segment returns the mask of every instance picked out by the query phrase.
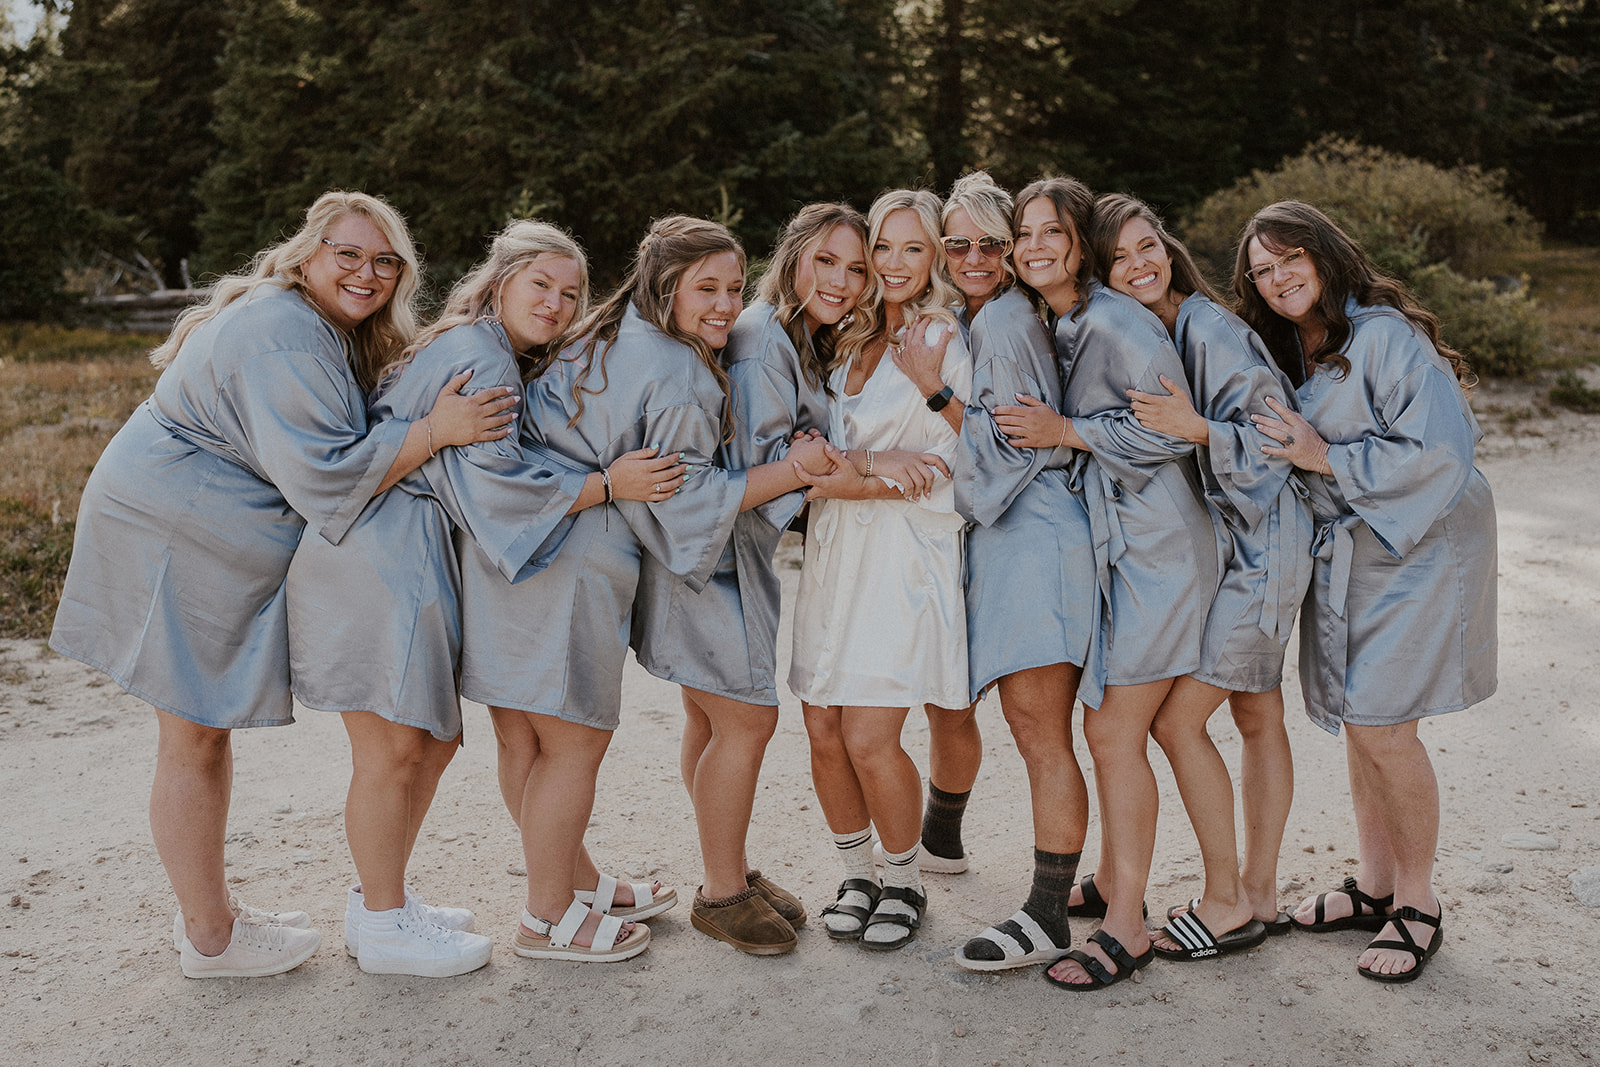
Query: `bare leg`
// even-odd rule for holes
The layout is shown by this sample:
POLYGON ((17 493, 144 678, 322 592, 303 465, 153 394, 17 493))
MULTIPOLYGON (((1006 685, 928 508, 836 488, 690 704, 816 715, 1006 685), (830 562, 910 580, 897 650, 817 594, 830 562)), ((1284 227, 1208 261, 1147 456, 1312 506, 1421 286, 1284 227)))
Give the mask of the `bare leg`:
POLYGON ((1087 786, 1072 745, 1071 717, 1081 669, 1065 663, 1022 671, 999 679, 998 688, 1003 712, 1027 771, 1032 807, 1035 847, 1046 852, 1065 854, 1082 852, 1088 820, 1087 786))
POLYGON ((688 730, 684 739, 685 777, 694 804, 705 870, 702 894, 709 899, 725 899, 747 889, 745 847, 760 769, 767 745, 777 726, 778 707, 748 704, 685 687, 683 693, 686 709, 692 704, 709 728, 710 738, 701 748, 697 765, 688 767, 688 730))
POLYGON ((842 723, 842 709, 838 706, 825 707, 803 704, 804 720, 808 736, 814 788, 827 825, 834 834, 852 833, 868 826, 870 819, 866 797, 846 747, 842 723))
MULTIPOLYGON (((1392 726, 1378 727, 1346 726, 1348 751, 1353 764, 1361 767, 1360 787, 1381 825, 1389 857, 1373 857, 1373 863, 1391 862, 1395 908, 1410 906, 1427 915, 1438 915, 1440 904, 1431 887, 1438 836, 1440 809, 1437 781, 1427 752, 1417 733, 1417 720, 1392 726)), ((1381 973, 1392 974, 1411 970, 1416 962, 1408 952, 1368 949, 1359 957, 1359 964, 1381 973)), ((1406 923, 1412 938, 1425 947, 1434 931, 1421 923, 1406 923)), ((1397 939, 1392 923, 1376 936, 1397 939)), ((1368 856, 1362 852, 1362 872, 1368 871, 1368 856)))
POLYGON ((230 731, 200 725, 156 709, 159 730, 158 755, 149 808, 152 836, 184 917, 188 939, 202 955, 218 955, 230 945, 234 917, 224 874, 224 846, 233 772, 230 731))
POLYGON ((878 708, 846 707, 841 710, 841 728, 845 747, 865 798, 866 811, 877 830, 885 852, 901 854, 918 845, 921 828, 921 777, 913 761, 900 745, 900 735, 909 708, 878 708))
POLYGON ((960 709, 948 709, 925 704, 930 730, 929 763, 929 782, 947 793, 968 793, 976 781, 982 758, 982 740, 975 714, 976 704, 960 709))
MULTIPOLYGON (((1381 787, 1371 779, 1373 772, 1368 762, 1360 758, 1356 748, 1350 742, 1350 727, 1346 726, 1346 750, 1348 774, 1357 832, 1360 863, 1356 877, 1358 887, 1370 897, 1385 898, 1395 890, 1396 856, 1380 805, 1381 787)), ((1351 916, 1355 909, 1352 900, 1342 891, 1335 890, 1326 894, 1325 918, 1331 920, 1351 916)), ((1314 923, 1317 893, 1303 899, 1294 912, 1294 921, 1302 925, 1314 923)))
POLYGON ((419 829, 436 791, 438 780, 458 747, 458 740, 440 741, 424 730, 388 721, 372 712, 351 712, 340 715, 352 745, 352 777, 347 796, 345 819, 347 838, 368 911, 380 911, 404 907, 404 875, 419 829))
POLYGON ((1254 917, 1270 923, 1277 917, 1277 867, 1294 791, 1293 759, 1284 719, 1285 711, 1281 687, 1265 693, 1234 693, 1229 699, 1230 710, 1242 740, 1240 801, 1244 820, 1244 857, 1240 873, 1253 908, 1254 917))
MULTIPOLYGON (((1153 854, 1158 808, 1158 791, 1146 751, 1149 729, 1174 680, 1167 680, 1128 686, 1107 686, 1101 708, 1086 710, 1084 729, 1094 763, 1103 829, 1103 840, 1116 842, 1114 850, 1104 856, 1095 882, 1108 903, 1108 912, 1100 928, 1120 942, 1135 957, 1149 949, 1149 939, 1142 915, 1143 898, 1153 854)), ((1051 967, 1050 975, 1072 984, 1090 984, 1093 980, 1076 961, 1064 960, 1051 967)), ((1092 942, 1084 949, 1114 973, 1117 969, 1092 942)))
MULTIPOLYGON (((540 748, 528 779, 519 821, 521 827, 528 880, 527 909, 533 916, 553 923, 559 921, 573 900, 573 875, 579 860, 583 836, 592 812, 598 770, 612 736, 611 732, 568 722, 548 715, 525 713, 540 748)), ((598 914, 590 914, 572 941, 576 945, 589 947, 599 920, 598 914)), ((524 929, 528 937, 538 936, 535 931, 524 929)))
MULTIPOLYGON (((498 776, 503 799, 515 825, 521 826, 521 809, 533 769, 540 753, 539 737, 527 713, 519 710, 490 706, 490 711, 498 745, 498 776)), ((580 843, 578 858, 574 871, 573 888, 588 891, 596 890, 599 879, 599 871, 584 846, 580 843)), ((635 903, 630 886, 625 883, 618 886, 615 901, 618 906, 629 906, 635 903)))
MULTIPOLYGON (((1207 721, 1227 696, 1227 691, 1187 676, 1174 681, 1152 724, 1151 732, 1169 760, 1181 796, 1199 844, 1206 877, 1197 917, 1218 936, 1244 925, 1252 919, 1253 909, 1240 877, 1234 822, 1233 789, 1229 771, 1206 730, 1207 721)), ((1159 942, 1164 948, 1178 950, 1183 946, 1161 934, 1159 942)))

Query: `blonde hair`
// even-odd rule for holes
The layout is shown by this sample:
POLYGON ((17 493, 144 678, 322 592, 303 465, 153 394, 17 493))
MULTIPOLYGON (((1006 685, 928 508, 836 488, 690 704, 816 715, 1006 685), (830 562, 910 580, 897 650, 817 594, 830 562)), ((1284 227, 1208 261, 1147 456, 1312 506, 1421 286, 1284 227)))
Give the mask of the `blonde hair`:
POLYGON ((897 210, 910 210, 916 215, 931 253, 929 284, 923 291, 904 302, 902 314, 907 325, 925 315, 953 324, 955 320, 949 309, 963 299, 949 277, 947 260, 942 251, 941 201, 932 191, 902 189, 887 192, 877 197, 868 214, 869 234, 868 247, 869 283, 854 321, 839 337, 833 368, 849 362, 885 330, 884 291, 881 277, 872 263, 872 250, 878 241, 887 218, 897 210))
POLYGON ((852 207, 841 203, 819 203, 806 206, 788 222, 758 287, 758 299, 772 305, 778 322, 795 346, 803 373, 811 384, 824 386, 843 323, 819 330, 815 339, 807 337, 802 309, 813 294, 798 292, 798 275, 800 264, 813 255, 835 229, 843 227, 855 233, 866 248, 868 229, 865 218, 852 207))
POLYGON ((595 395, 606 389, 605 358, 630 303, 642 317, 677 342, 689 346, 717 380, 726 398, 730 379, 714 353, 701 338, 676 326, 672 306, 679 282, 692 266, 710 256, 732 251, 737 257, 741 270, 747 265, 742 245, 725 226, 715 222, 673 214, 656 220, 640 243, 628 275, 606 300, 591 311, 574 333, 583 338, 580 353, 586 360, 573 382, 574 413, 569 426, 582 417, 584 393, 595 395), (592 390, 584 384, 598 364, 601 384, 592 390))
POLYGON ((353 350, 347 355, 361 389, 369 391, 379 382, 383 369, 396 360, 417 333, 416 298, 421 285, 422 264, 403 217, 383 199, 359 192, 330 191, 319 196, 308 210, 303 225, 294 235, 257 253, 245 269, 225 275, 208 287, 204 300, 180 314, 168 339, 151 352, 151 363, 161 369, 170 364, 190 335, 240 298, 248 298, 263 286, 297 289, 315 309, 300 267, 321 249, 324 235, 335 222, 349 215, 361 215, 377 227, 404 264, 388 302, 353 329, 353 350))
MULTIPOLYGON (((959 178, 952 187, 941 214, 941 226, 947 226, 952 215, 958 209, 965 210, 973 222, 987 235, 1014 243, 1012 226, 1013 200, 1011 195, 997 185, 986 171, 978 170, 959 178)), ((1000 257, 1004 279, 1002 289, 1011 285, 1017 280, 1012 258, 1009 254, 1000 257)))
POLYGON ((453 286, 439 318, 416 337, 395 362, 383 370, 386 375, 411 360, 416 353, 453 327, 500 316, 500 298, 504 285, 521 270, 544 258, 574 259, 579 270, 579 290, 572 320, 560 336, 535 351, 515 353, 524 383, 540 375, 554 357, 576 335, 575 328, 586 313, 589 296, 589 276, 586 256, 578 243, 568 232, 539 219, 514 221, 493 237, 488 256, 453 286))

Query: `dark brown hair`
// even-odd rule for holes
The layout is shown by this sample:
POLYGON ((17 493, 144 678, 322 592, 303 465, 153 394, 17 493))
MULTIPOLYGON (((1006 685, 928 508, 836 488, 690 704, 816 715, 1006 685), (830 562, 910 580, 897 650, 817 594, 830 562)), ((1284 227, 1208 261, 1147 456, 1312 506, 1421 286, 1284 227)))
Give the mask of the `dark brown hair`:
MULTIPOLYGON (((1052 201, 1059 224, 1069 228, 1075 244, 1081 249, 1080 264, 1077 276, 1079 299, 1072 313, 1075 318, 1086 306, 1089 294, 1089 282, 1095 275, 1095 256, 1087 241, 1094 210, 1094 196, 1087 186, 1075 179, 1067 177, 1052 177, 1037 180, 1029 184, 1017 195, 1012 216, 1012 234, 1014 239, 1019 231, 1024 210, 1032 200, 1042 197, 1052 201)), ((1042 297, 1023 282, 1022 287, 1038 307, 1044 303, 1042 297)))
POLYGON ((1240 235, 1232 281, 1241 317, 1262 337, 1278 362, 1294 382, 1305 380, 1295 325, 1272 310, 1246 274, 1250 269, 1249 244, 1253 237, 1273 256, 1295 248, 1304 248, 1320 280, 1321 292, 1312 314, 1327 330, 1321 343, 1304 357, 1310 363, 1330 366, 1341 376, 1350 372, 1350 362, 1341 354, 1353 331, 1344 304, 1352 296, 1359 305, 1393 307, 1419 329, 1450 366, 1464 388, 1470 388, 1477 380, 1460 353, 1440 341, 1438 318, 1416 301, 1399 281, 1381 273, 1357 243, 1320 210, 1308 204, 1293 200, 1274 203, 1257 212, 1240 235))

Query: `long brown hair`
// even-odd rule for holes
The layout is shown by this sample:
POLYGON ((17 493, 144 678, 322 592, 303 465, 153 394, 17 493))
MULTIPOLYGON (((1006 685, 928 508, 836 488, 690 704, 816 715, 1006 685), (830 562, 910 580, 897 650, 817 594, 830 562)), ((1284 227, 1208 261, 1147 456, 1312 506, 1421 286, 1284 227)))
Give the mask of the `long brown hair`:
POLYGON ((1111 267, 1123 227, 1135 218, 1142 219, 1150 224, 1171 259, 1171 290, 1185 297, 1196 292, 1216 302, 1219 298, 1185 246, 1167 231, 1160 217, 1143 201, 1127 194, 1104 194, 1096 201, 1087 245, 1094 251, 1096 275, 1102 284, 1109 286, 1111 267))
POLYGON ((644 319, 676 341, 690 347, 717 380, 726 398, 730 379, 714 353, 700 337, 679 328, 674 321, 673 300, 681 278, 695 264, 709 256, 727 252, 735 253, 742 270, 747 261, 741 244, 724 225, 711 221, 673 214, 656 220, 637 248, 633 264, 618 288, 588 314, 574 332, 582 338, 580 354, 584 362, 573 383, 573 397, 576 409, 569 425, 576 422, 584 410, 584 394, 596 395, 606 388, 605 358, 630 303, 644 319), (598 363, 600 372, 600 386, 590 389, 585 383, 598 363))
MULTIPOLYGON (((1072 312, 1074 318, 1086 307, 1089 295, 1089 283, 1096 273, 1096 258, 1087 240, 1094 212, 1094 196, 1085 184, 1073 178, 1059 176, 1036 180, 1028 185, 1017 195, 1012 216, 1012 234, 1014 239, 1019 232, 1023 213, 1030 202, 1041 197, 1049 200, 1054 207, 1058 222, 1070 230, 1074 243, 1081 249, 1080 264, 1077 276, 1079 299, 1072 312)), ((1024 282, 1023 287, 1039 310, 1048 310, 1042 297, 1024 282)))
POLYGON ((1272 310, 1253 282, 1248 282, 1250 240, 1255 237, 1266 251, 1276 256, 1294 248, 1304 248, 1316 271, 1322 289, 1312 312, 1327 331, 1321 343, 1304 357, 1311 363, 1330 366, 1341 376, 1350 372, 1350 363, 1342 354, 1353 330, 1345 309, 1346 299, 1353 297, 1358 305, 1392 307, 1419 329, 1447 362, 1464 388, 1470 388, 1478 380, 1461 354, 1440 340, 1438 318, 1415 300, 1401 282, 1381 273, 1357 242, 1320 210, 1301 201, 1281 201, 1259 210, 1244 229, 1239 240, 1232 283, 1241 316, 1263 339, 1282 368, 1297 382, 1305 380, 1295 324, 1272 310))
POLYGON ((209 286, 204 300, 180 314, 168 339, 154 349, 149 359, 157 368, 166 368, 193 331, 217 316, 225 307, 265 286, 296 289, 311 303, 301 266, 320 250, 322 240, 330 226, 347 215, 359 215, 374 223, 404 264, 388 303, 357 325, 353 332, 353 349, 347 356, 361 389, 371 391, 382 377, 383 370, 398 358, 417 333, 416 298, 420 288, 423 266, 402 216, 383 199, 359 192, 330 191, 321 195, 308 209, 304 223, 294 235, 257 253, 246 268, 223 276, 209 286))
POLYGON ((575 260, 579 273, 579 291, 573 319, 565 332, 536 351, 515 353, 524 383, 537 377, 548 365, 551 359, 576 335, 575 327, 588 310, 589 276, 586 257, 581 247, 569 233, 542 220, 520 220, 511 223, 493 237, 489 255, 454 285, 438 319, 423 330, 407 348, 395 365, 384 369, 386 375, 451 328, 500 315, 500 295, 505 284, 522 269, 543 258, 565 258, 575 260))
POLYGON ((868 234, 866 219, 855 209, 843 203, 815 203, 802 208, 787 224, 758 287, 758 299, 772 305, 778 322, 795 346, 803 373, 810 384, 826 388, 827 376, 844 323, 822 327, 814 337, 807 337, 802 308, 813 294, 798 292, 798 274, 800 265, 811 257, 836 228, 845 227, 860 237, 865 257, 868 234))

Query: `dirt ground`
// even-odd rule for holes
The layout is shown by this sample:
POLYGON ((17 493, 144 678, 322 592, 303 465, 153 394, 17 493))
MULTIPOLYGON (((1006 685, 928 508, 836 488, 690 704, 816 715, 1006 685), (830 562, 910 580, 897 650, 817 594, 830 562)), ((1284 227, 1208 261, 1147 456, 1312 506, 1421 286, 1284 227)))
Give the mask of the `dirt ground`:
MULTIPOLYGON (((1445 904, 1445 946, 1418 983, 1388 988, 1358 977, 1354 962, 1368 934, 1292 935, 1241 955, 1203 963, 1158 962, 1133 982, 1078 997, 1047 985, 1035 969, 980 976, 951 960, 960 942, 1015 909, 1027 892, 1032 848, 1025 775, 993 697, 980 708, 986 758, 965 825, 973 870, 957 877, 929 875, 930 916, 909 948, 882 957, 827 938, 814 918, 790 957, 753 959, 691 929, 686 902, 655 921, 650 951, 621 965, 532 963, 508 948, 523 896, 520 849, 494 783, 494 747, 485 710, 468 706, 466 746, 447 774, 414 859, 411 880, 432 901, 472 907, 498 947, 488 968, 449 980, 364 975, 340 947, 344 889, 354 878, 341 827, 348 749, 335 716, 303 711, 296 727, 238 734, 228 876, 247 903, 310 910, 325 944, 307 965, 275 979, 186 981, 169 942, 174 901, 150 839, 145 809, 154 759, 154 715, 95 671, 47 652, 40 641, 0 642, 0 1039, 12 1064, 770 1064, 1463 1064, 1587 1063, 1600 1052, 1600 715, 1600 417, 1541 415, 1511 386, 1478 396, 1487 431, 1479 460, 1496 493, 1500 525, 1500 692, 1484 705, 1423 724, 1445 797, 1436 886, 1445 904)), ((630 666, 623 722, 604 767, 589 845, 614 872, 663 878, 687 900, 699 878, 694 820, 675 762, 681 717, 675 690, 630 666)), ((798 704, 786 694, 778 733, 768 753, 750 841, 751 858, 816 912, 831 899, 840 873, 811 786, 798 704)), ((1298 788, 1279 870, 1281 903, 1336 885, 1356 864, 1342 745, 1304 719, 1292 666, 1286 686, 1298 788)), ((1199 855, 1164 760, 1151 748, 1162 791, 1162 817, 1149 899, 1152 913, 1199 893, 1199 855)), ((1234 767, 1238 740, 1223 714, 1213 728, 1234 767)), ((907 748, 923 763, 927 725, 913 716, 907 748)), ((791 593, 799 556, 789 549, 784 574, 791 593)), ((1099 847, 1093 822, 1086 857, 1099 847)))

